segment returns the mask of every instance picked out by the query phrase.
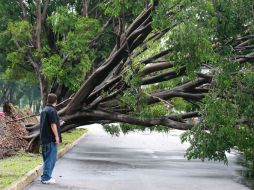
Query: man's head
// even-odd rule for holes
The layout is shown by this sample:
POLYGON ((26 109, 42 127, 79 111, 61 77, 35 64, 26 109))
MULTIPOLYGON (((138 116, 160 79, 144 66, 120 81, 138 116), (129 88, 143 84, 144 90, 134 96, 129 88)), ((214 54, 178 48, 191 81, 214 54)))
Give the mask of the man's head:
POLYGON ((47 104, 49 104, 55 106, 57 103, 57 98, 56 94, 52 93, 48 94, 47 100, 47 104))

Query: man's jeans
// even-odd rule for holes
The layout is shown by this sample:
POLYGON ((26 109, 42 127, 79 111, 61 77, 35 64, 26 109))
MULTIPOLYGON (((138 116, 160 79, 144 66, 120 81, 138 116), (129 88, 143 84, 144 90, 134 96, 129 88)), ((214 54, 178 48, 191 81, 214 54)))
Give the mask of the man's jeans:
POLYGON ((46 181, 50 179, 56 162, 57 154, 57 144, 56 146, 55 142, 50 142, 52 143, 44 144, 42 146, 42 153, 44 165, 43 166, 43 175, 41 177, 41 181, 46 181))

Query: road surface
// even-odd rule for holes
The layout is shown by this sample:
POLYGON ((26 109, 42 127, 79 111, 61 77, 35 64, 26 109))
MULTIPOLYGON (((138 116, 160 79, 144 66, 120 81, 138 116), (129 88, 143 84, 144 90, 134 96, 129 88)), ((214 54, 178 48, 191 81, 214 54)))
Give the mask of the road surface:
POLYGON ((89 132, 87 136, 61 159, 57 163, 53 175, 57 179, 57 184, 53 185, 44 185, 40 183, 39 178, 26 188, 26 190, 45 190, 49 189, 60 190, 139 190, 242 190, 249 189, 245 184, 250 183, 240 176, 240 172, 245 169, 236 163, 238 158, 234 155, 229 155, 230 161, 227 167, 223 163, 213 162, 202 162, 199 160, 189 161, 184 158, 184 153, 189 144, 181 144, 179 138, 180 131, 173 131, 167 134, 143 132, 145 133, 131 133, 127 135, 120 135, 120 137, 113 137, 105 132, 99 125, 93 125, 89 127, 89 132))

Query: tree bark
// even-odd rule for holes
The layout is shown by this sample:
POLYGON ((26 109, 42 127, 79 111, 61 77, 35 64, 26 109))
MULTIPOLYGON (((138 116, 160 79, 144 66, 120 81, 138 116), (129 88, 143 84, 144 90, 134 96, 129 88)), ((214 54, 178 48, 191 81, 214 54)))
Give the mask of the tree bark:
POLYGON ((46 105, 48 92, 49 92, 48 89, 48 82, 45 76, 44 75, 40 73, 38 76, 38 78, 40 85, 40 89, 42 100, 42 104, 45 105, 46 105))
POLYGON ((88 17, 89 12, 88 9, 89 11, 89 6, 90 0, 83 0, 83 8, 82 15, 86 17, 88 17))
POLYGON ((40 0, 36 0, 37 16, 37 23, 35 36, 36 40, 34 41, 36 41, 35 45, 36 43, 36 48, 39 49, 41 49, 41 33, 42 21, 41 6, 40 2, 41 2, 40 0))

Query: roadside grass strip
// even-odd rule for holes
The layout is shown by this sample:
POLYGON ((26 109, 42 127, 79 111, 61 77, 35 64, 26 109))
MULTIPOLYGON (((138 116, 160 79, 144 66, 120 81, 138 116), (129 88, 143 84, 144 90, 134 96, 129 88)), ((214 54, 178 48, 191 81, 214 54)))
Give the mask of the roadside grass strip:
MULTIPOLYGON (((42 164, 42 159, 41 154, 34 154, 23 151, 19 151, 16 155, 7 158, 1 159, 0 160, 0 189, 1 189, 5 188, 21 178, 23 176, 40 164, 42 164)), ((58 148, 58 152, 60 152, 64 150, 67 146, 69 146, 86 133, 88 131, 85 129, 76 129, 62 134, 63 141, 64 142, 60 144, 58 148)))

